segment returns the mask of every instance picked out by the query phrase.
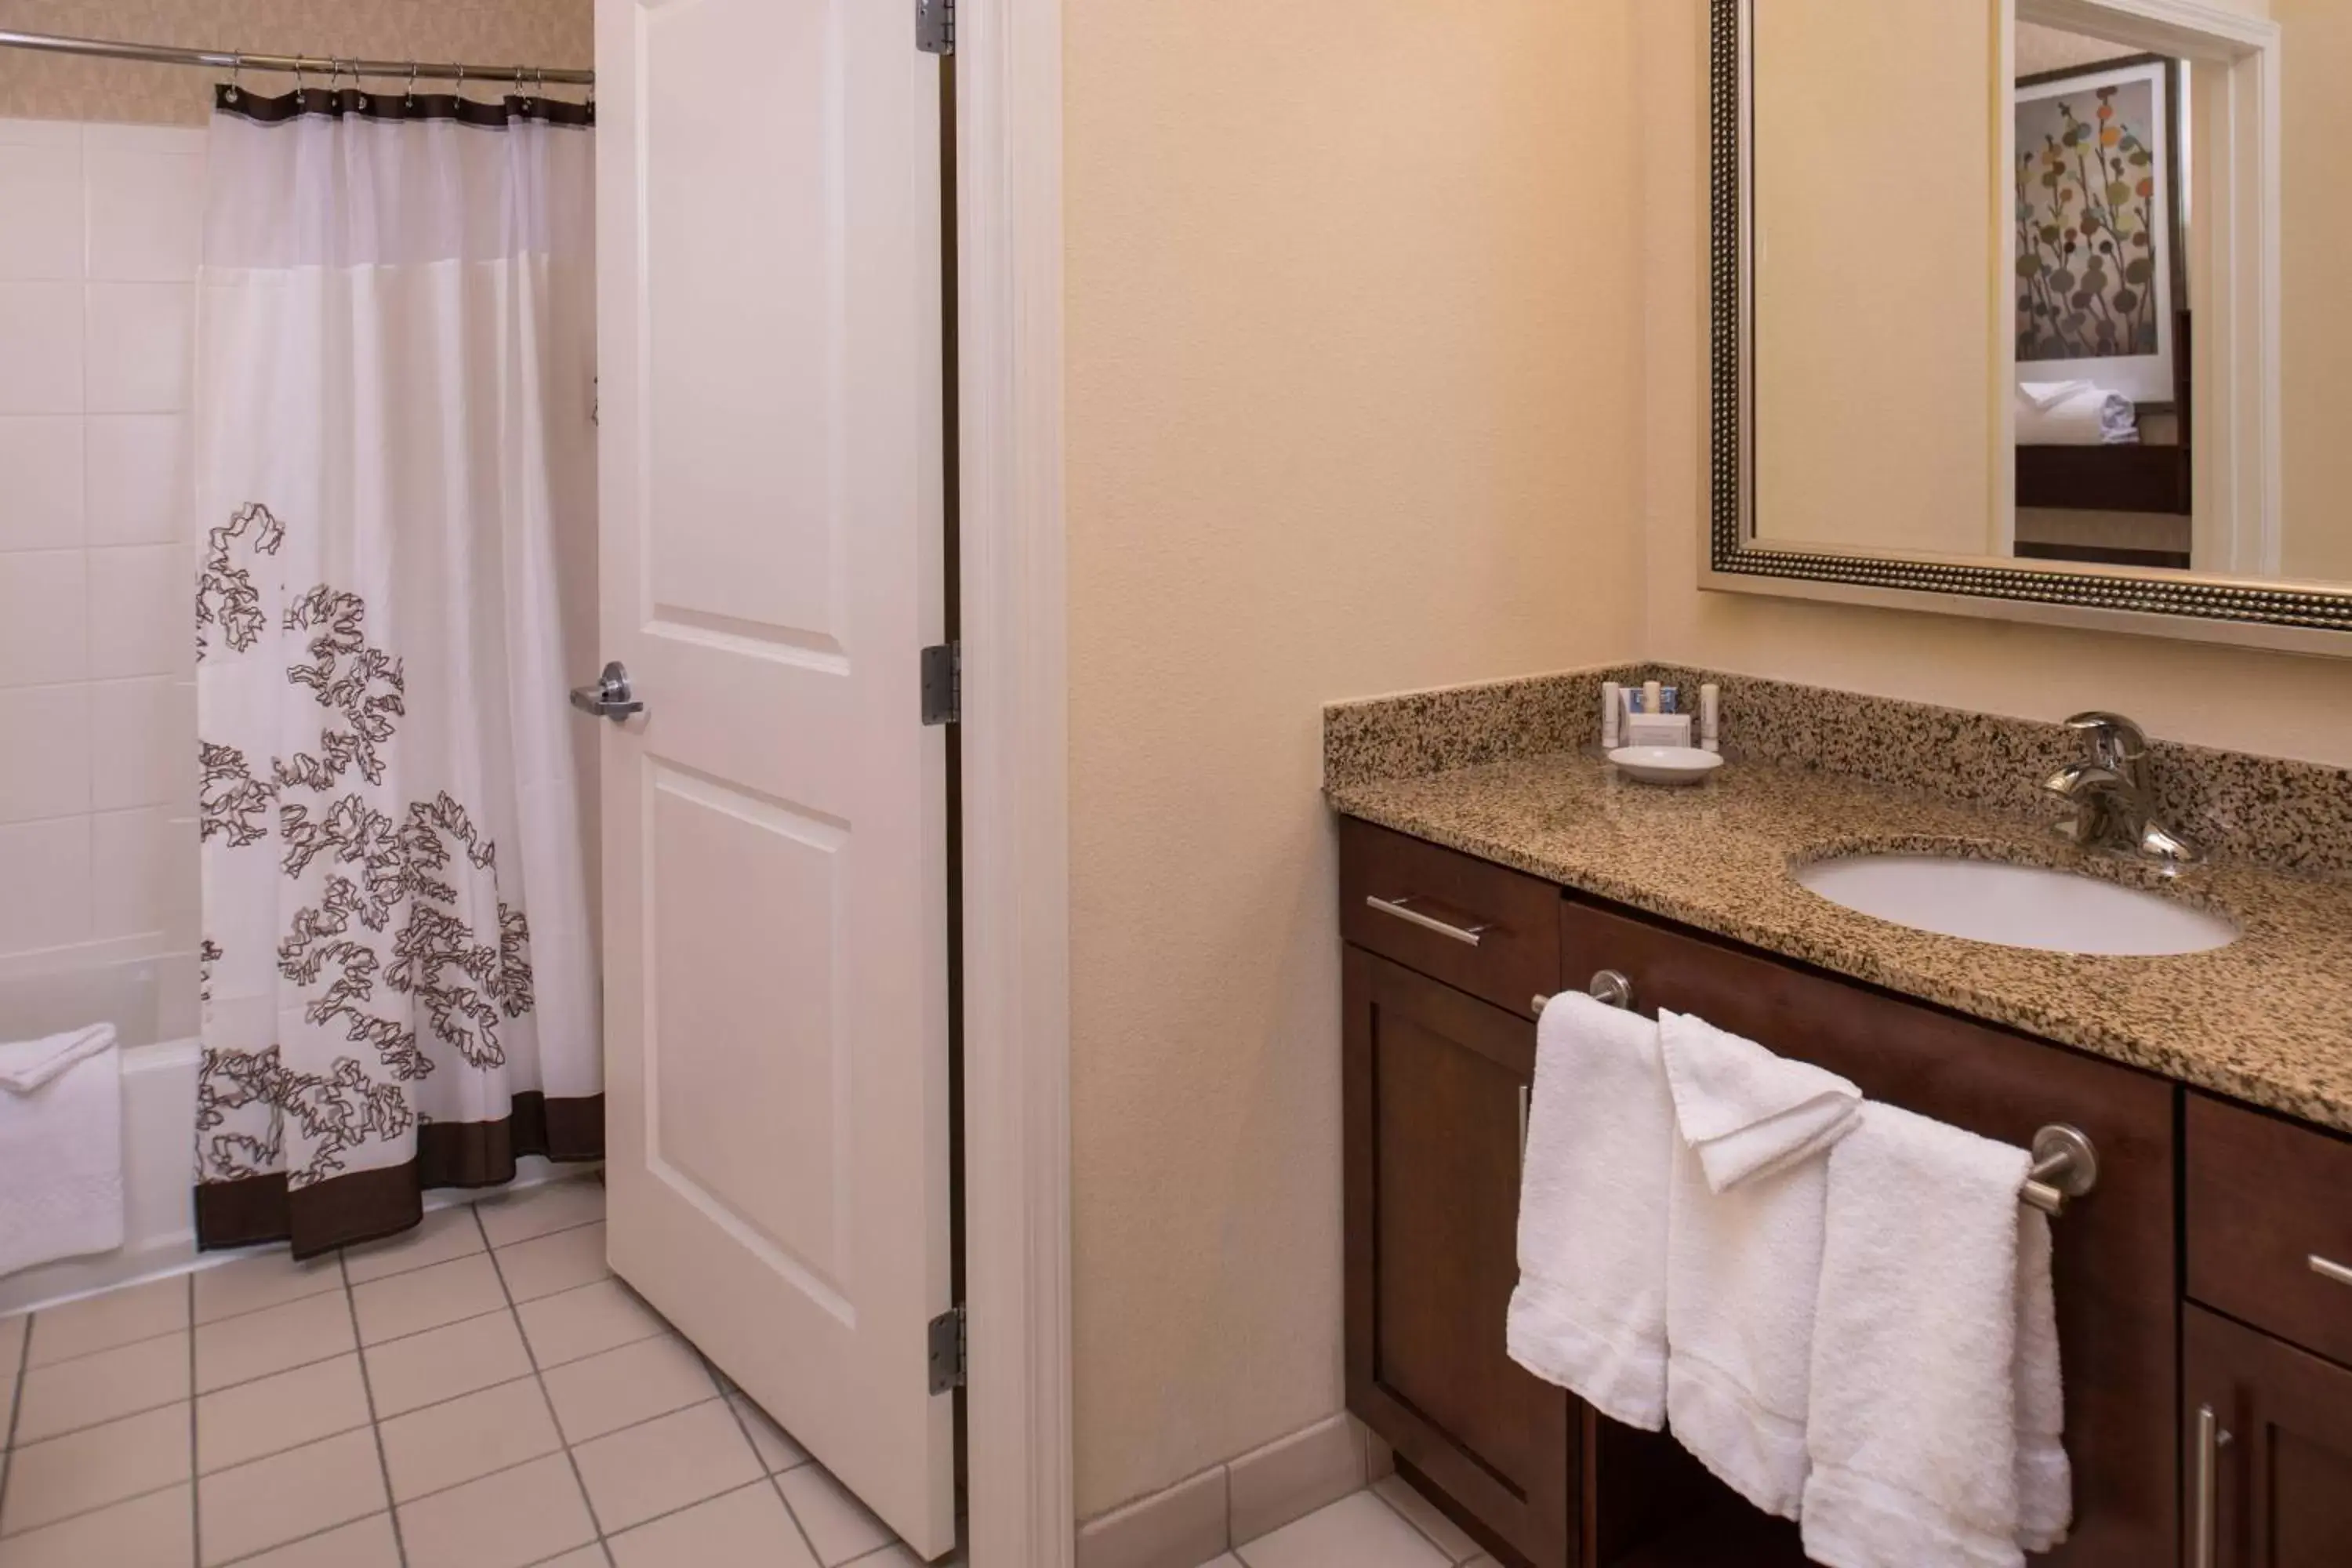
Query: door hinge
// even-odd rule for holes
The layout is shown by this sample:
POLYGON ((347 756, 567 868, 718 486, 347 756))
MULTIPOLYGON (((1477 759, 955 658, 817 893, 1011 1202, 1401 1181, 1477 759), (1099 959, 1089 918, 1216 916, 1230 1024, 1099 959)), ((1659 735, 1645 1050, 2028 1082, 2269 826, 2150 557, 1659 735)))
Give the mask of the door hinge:
POLYGON ((949 55, 954 52, 954 0, 916 0, 916 20, 918 47, 921 51, 936 55, 949 55))
POLYGON ((961 718, 961 644, 952 642, 924 647, 921 658, 921 721, 926 725, 959 724, 961 718))
POLYGON ((964 1386, 967 1379, 967 1352, 966 1309, 960 1304, 930 1320, 929 1326, 928 1347, 930 1394, 937 1394, 964 1386))

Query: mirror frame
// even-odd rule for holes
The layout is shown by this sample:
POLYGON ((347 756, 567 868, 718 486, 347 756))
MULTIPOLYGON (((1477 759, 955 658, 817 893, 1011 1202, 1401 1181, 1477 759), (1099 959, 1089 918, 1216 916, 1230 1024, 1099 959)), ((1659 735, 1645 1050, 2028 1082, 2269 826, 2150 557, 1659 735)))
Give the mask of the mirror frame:
POLYGON ((2253 579, 2086 564, 2064 571, 2008 563, 1999 557, 1876 556, 1764 545, 1755 536, 1753 200, 1754 0, 1710 0, 1710 500, 1701 553, 1701 588, 1909 608, 1944 614, 2053 623, 2352 657, 2352 589, 2291 586, 2253 579))

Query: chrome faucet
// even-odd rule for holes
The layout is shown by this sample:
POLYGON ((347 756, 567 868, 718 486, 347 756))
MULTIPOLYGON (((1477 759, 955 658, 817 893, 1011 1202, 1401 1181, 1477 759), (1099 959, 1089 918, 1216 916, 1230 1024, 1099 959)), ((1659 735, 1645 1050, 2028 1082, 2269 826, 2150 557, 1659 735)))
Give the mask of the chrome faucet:
POLYGON ((2115 852, 2178 868, 2201 859, 2201 850, 2157 819, 2147 775, 2147 738, 2135 722, 2114 713, 2094 711, 2074 715, 2064 724, 2084 739, 2086 757, 2061 767, 2045 781, 2042 787, 2078 808, 2061 830, 2084 848, 2115 852))

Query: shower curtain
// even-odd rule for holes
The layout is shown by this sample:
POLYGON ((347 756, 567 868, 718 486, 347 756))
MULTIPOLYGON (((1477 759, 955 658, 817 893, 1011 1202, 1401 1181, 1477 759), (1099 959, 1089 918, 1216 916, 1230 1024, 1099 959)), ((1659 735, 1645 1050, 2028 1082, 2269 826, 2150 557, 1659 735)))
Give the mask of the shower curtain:
POLYGON ((588 1160, 603 1153, 601 1052, 581 771, 594 740, 564 706, 568 671, 593 664, 593 108, 517 97, 488 105, 444 95, 313 90, 267 98, 220 88, 210 135, 197 344, 198 653, 205 1022, 196 1130, 198 1237, 205 1247, 289 1238, 299 1257, 413 1226, 426 1187, 503 1183, 524 1154, 588 1160))

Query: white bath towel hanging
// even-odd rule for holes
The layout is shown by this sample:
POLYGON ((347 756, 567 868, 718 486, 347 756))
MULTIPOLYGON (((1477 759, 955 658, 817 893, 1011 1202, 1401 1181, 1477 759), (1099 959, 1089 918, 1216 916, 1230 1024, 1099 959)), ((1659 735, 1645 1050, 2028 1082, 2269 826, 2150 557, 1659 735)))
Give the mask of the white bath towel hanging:
POLYGON ((124 1239, 120 1060, 113 1026, 100 1025, 44 1038, 0 1045, 0 1275, 45 1262, 118 1248, 124 1239))
POLYGON ((1659 1058, 1658 1026, 1634 1013, 1570 993, 1553 998, 1541 1017, 1518 1220, 1519 1281, 1507 1311, 1507 1348, 1514 1360, 1538 1376, 1571 1390, 1613 1420, 1655 1431, 1665 1420, 1667 1199, 1675 1138, 1672 1107, 1659 1058))
POLYGON ((1860 1122, 1862 1098, 1854 1084, 1817 1067, 1786 1058, 1693 1016, 1660 1014, 1661 1047, 1681 1137, 1671 1184, 1667 1309, 1669 1426, 1679 1442, 1750 1503, 1779 1517, 1797 1518, 1808 1472, 1807 1420, 1828 1183, 1826 1154, 1860 1122))
POLYGON ((2072 1489, 2058 1432, 2063 1402, 2044 1218, 2021 1209, 2016 1196, 2031 1164, 2026 1152, 1890 1107, 1869 1104, 1859 1128, 1832 1152, 1811 1388, 1809 1450, 1813 1466, 1802 1505, 1805 1552, 1828 1568, 2021 1568, 2024 1553, 2063 1539, 2072 1489))

